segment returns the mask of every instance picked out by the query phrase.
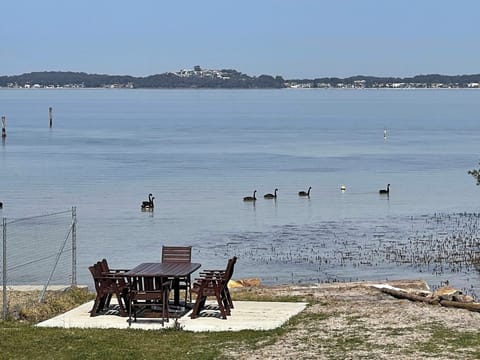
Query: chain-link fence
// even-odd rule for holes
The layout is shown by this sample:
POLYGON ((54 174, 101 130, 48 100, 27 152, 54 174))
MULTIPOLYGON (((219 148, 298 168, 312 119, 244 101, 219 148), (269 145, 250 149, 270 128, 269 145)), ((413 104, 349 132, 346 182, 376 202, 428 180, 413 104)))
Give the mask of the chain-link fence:
POLYGON ((26 218, 9 220, 3 217, 1 225, 2 247, 0 256, 1 268, 1 278, 3 291, 2 298, 2 317, 6 318, 8 311, 8 290, 23 286, 35 286, 41 289, 38 301, 42 301, 48 287, 52 285, 76 285, 76 207, 70 210, 26 218))

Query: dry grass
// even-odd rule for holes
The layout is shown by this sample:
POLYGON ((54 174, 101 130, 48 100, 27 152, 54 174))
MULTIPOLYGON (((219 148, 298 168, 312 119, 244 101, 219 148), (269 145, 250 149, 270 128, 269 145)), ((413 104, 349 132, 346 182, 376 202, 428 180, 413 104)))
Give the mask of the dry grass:
POLYGON ((61 290, 50 290, 46 292, 44 300, 39 303, 40 290, 7 290, 8 310, 8 320, 21 321, 29 323, 36 323, 47 319, 72 309, 81 304, 93 299, 94 295, 85 288, 74 287, 61 290))

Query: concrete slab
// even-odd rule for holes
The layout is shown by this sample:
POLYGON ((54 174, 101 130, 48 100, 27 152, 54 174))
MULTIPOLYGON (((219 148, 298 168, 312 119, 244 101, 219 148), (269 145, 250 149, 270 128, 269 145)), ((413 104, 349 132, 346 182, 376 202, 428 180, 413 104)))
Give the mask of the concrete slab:
MULTIPOLYGON (((199 318, 191 319, 188 313, 178 319, 178 324, 183 330, 196 332, 211 331, 269 330, 279 327, 292 317, 305 309, 307 303, 275 302, 234 301, 235 308, 231 310, 231 315, 225 320, 218 317, 216 312, 204 311, 199 318)), ((40 323, 36 326, 43 327, 80 328, 110 328, 129 329, 128 318, 119 316, 115 314, 90 317, 89 311, 93 305, 93 301, 82 305, 66 313, 40 323)), ((138 318, 137 323, 133 322, 130 328, 135 329, 156 330, 174 327, 175 320, 171 319, 162 326, 160 319, 144 318, 138 318)))

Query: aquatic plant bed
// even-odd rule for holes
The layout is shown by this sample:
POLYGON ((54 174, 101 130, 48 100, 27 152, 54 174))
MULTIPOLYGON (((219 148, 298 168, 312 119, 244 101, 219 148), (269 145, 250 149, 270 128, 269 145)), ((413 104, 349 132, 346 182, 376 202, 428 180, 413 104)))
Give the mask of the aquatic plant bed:
POLYGON ((227 244, 214 244, 220 248, 224 247, 226 253, 235 253, 241 260, 241 264, 247 268, 255 269, 258 273, 247 274, 247 277, 262 274, 262 283, 324 283, 382 279, 387 280, 407 278, 421 278, 427 280, 432 288, 447 280, 465 293, 475 297, 480 292, 477 269, 480 269, 480 213, 437 213, 429 215, 409 216, 392 216, 380 219, 344 219, 332 221, 324 221, 301 225, 283 225, 272 228, 270 232, 249 232, 227 235, 227 244), (272 273, 271 269, 282 269, 272 273))

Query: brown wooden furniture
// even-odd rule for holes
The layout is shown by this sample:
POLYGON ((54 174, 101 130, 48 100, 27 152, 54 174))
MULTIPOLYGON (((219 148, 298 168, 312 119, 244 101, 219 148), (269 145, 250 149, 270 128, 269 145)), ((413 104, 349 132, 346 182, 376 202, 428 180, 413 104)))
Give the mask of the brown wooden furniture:
POLYGON ((128 269, 114 269, 110 268, 108 263, 106 259, 104 258, 99 262, 103 273, 105 274, 114 275, 118 275, 121 277, 122 274, 130 270, 128 269))
POLYGON ((155 312, 159 312, 163 327, 164 320, 169 321, 169 314, 168 303, 172 281, 161 278, 157 278, 138 276, 134 276, 130 278, 130 287, 128 296, 129 300, 128 311, 129 320, 128 321, 130 326, 132 322, 132 313, 136 323, 137 319, 137 313, 142 310, 144 317, 156 316, 155 312), (150 309, 150 313, 146 312, 150 309))
POLYGON ((231 313, 230 309, 234 308, 228 287, 228 283, 232 276, 237 258, 235 257, 229 259, 225 270, 206 270, 201 272, 201 276, 194 281, 191 291, 197 295, 197 297, 190 317, 193 319, 199 316, 202 309, 204 309, 207 297, 211 296, 215 296, 222 319, 227 319, 227 315, 231 313))
POLYGON ((145 278, 153 284, 156 280, 157 284, 159 279, 166 279, 164 278, 172 279, 172 287, 174 291, 174 297, 173 306, 179 306, 180 304, 179 295, 180 291, 178 279, 187 277, 200 268, 201 264, 197 263, 176 262, 166 263, 142 263, 124 274, 126 276, 130 278, 135 277, 141 277, 145 278))
POLYGON ((113 273, 105 272, 106 259, 105 262, 100 261, 89 267, 91 273, 93 278, 96 291, 96 296, 92 310, 90 312, 90 316, 96 316, 101 312, 109 308, 112 296, 115 295, 118 302, 120 313, 123 317, 127 315, 126 308, 128 289, 128 285, 126 282, 124 277, 113 273))
MULTIPOLYGON (((177 263, 182 262, 187 263, 191 263, 192 246, 163 246, 162 249, 161 259, 162 263, 177 263)), ((185 290, 185 304, 187 304, 187 300, 189 296, 190 304, 192 301, 190 289, 191 283, 191 278, 190 274, 184 277, 179 277, 176 279, 171 279, 178 282, 177 286, 179 290, 185 290)))

